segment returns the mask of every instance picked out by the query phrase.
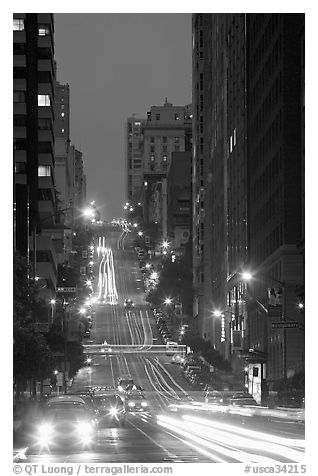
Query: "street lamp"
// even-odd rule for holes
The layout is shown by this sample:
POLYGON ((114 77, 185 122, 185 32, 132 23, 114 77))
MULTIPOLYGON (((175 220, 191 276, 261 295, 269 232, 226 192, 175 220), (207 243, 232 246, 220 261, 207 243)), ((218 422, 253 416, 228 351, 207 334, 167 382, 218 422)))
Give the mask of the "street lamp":
POLYGON ((173 303, 171 302, 173 302, 171 298, 167 298, 164 300, 164 304, 169 305, 173 303))

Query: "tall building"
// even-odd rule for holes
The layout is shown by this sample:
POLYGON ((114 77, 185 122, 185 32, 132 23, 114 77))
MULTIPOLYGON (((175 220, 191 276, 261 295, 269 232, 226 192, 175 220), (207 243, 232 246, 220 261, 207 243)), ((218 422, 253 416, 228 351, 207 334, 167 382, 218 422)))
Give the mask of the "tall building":
POLYGON ((84 173, 84 166, 83 155, 81 151, 75 149, 75 166, 74 189, 74 217, 75 223, 79 224, 80 214, 80 210, 82 210, 86 203, 86 176, 84 173))
POLYGON ((251 367, 260 369, 261 380, 275 381, 290 376, 303 367, 303 318, 296 305, 301 293, 303 278, 303 245, 299 245, 303 236, 303 182, 302 173, 304 161, 303 145, 303 105, 300 99, 304 84, 303 59, 304 17, 300 14, 193 14, 193 199, 193 262, 195 297, 194 316, 201 334, 228 358, 238 375, 243 371, 245 361, 251 367), (282 305, 267 301, 268 288, 282 293, 282 305), (300 324, 290 329, 284 323, 269 325, 269 321, 285 321, 290 319, 300 324), (242 274, 248 270, 255 277, 248 283, 242 274))
POLYGON ((144 144, 143 139, 143 129, 147 119, 137 118, 134 116, 127 119, 126 128, 126 200, 129 202, 137 202, 140 200, 143 183, 143 148, 144 144))
POLYGON ((54 123, 55 139, 55 174, 57 197, 59 210, 63 210, 63 221, 65 225, 72 227, 73 223, 74 208, 74 188, 75 166, 75 147, 71 146, 70 137, 70 89, 68 84, 61 84, 55 80, 55 98, 54 105, 55 119, 54 123))
POLYGON ((167 179, 167 235, 171 250, 173 250, 175 255, 185 255, 185 248, 191 237, 191 204, 192 200, 191 193, 191 172, 192 154, 190 150, 186 152, 172 152, 172 157, 171 164, 167 179))
POLYGON ((280 304, 266 313, 253 310, 250 314, 250 348, 268 353, 267 366, 267 379, 270 386, 277 380, 292 376, 297 371, 304 370, 304 316, 297 306, 299 299, 296 291, 304 282, 303 258, 299 246, 303 238, 303 169, 304 153, 302 149, 304 129, 303 114, 303 102, 304 14, 248 14, 247 19, 247 41, 248 141, 249 209, 249 261, 251 272, 256 276, 249 286, 251 295, 261 302, 266 301, 268 288, 279 290, 282 295, 280 304), (267 339, 264 340, 264 320, 269 321, 267 339), (290 329, 282 321, 294 321, 298 326, 290 329))
POLYGON ((14 128, 13 132, 14 146, 14 248, 29 259, 33 266, 33 275, 43 280, 43 288, 48 295, 54 294, 56 281, 56 258, 52 241, 46 234, 44 230, 54 224, 55 216, 54 163, 54 131, 53 127, 54 115, 53 107, 54 99, 54 24, 53 15, 49 13, 41 13, 37 14, 15 13, 13 17, 13 76, 14 128))
POLYGON ((144 223, 150 228, 154 228, 156 233, 162 238, 167 238, 167 177, 171 163, 171 153, 176 152, 190 151, 192 146, 192 105, 180 106, 175 106, 166 99, 162 106, 152 106, 147 113, 147 119, 138 119, 134 117, 128 119, 126 129, 126 175, 127 179, 126 190, 126 200, 130 203, 142 203, 144 223))

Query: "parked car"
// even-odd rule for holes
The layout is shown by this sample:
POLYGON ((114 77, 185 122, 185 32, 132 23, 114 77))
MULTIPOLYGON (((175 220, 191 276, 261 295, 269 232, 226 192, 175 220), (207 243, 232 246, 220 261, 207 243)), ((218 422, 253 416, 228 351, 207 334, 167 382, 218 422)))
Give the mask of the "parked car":
POLYGON ((124 301, 124 307, 127 309, 133 309, 135 305, 132 299, 126 298, 124 301))
POLYGON ((216 390, 207 390, 205 396, 205 403, 217 405, 225 405, 229 403, 229 397, 224 394, 223 392, 216 390))
POLYGON ((244 406, 251 406, 249 405, 256 406, 257 404, 256 400, 248 393, 240 392, 232 395, 229 399, 229 404, 231 405, 244 406))

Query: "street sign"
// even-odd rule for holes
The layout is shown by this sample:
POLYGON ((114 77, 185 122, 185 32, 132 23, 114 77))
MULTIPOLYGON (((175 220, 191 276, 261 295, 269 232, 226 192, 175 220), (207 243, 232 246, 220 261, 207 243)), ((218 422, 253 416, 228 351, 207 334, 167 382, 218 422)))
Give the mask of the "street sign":
POLYGON ((76 287, 57 287, 57 292, 66 293, 76 293, 76 287))
POLYGON ((299 328, 299 323, 296 321, 279 321, 277 322, 273 322, 271 323, 271 327, 272 329, 283 328, 299 328))

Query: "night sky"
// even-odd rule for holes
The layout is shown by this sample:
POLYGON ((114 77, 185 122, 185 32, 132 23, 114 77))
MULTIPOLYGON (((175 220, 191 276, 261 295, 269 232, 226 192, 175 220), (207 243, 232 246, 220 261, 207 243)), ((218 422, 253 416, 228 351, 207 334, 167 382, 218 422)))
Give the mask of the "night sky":
POLYGON ((87 178, 87 197, 89 201, 95 199, 97 206, 106 220, 123 215, 123 208, 125 197, 125 120, 134 113, 146 118, 146 112, 154 105, 163 105, 166 98, 175 105, 183 105, 191 103, 191 14, 174 13, 130 13, 83 13, 55 14, 55 56, 57 63, 57 80, 62 83, 69 83, 71 99, 71 142, 83 152, 84 168, 87 178))

